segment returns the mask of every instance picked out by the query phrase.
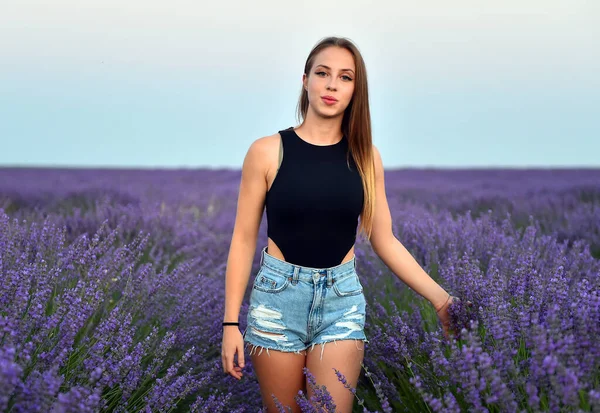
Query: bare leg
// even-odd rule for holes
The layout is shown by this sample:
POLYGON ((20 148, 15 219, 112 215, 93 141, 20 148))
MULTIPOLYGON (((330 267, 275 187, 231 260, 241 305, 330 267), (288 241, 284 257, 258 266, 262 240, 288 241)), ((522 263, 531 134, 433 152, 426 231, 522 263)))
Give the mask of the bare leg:
MULTIPOLYGON (((318 386, 325 385, 332 397, 333 401, 336 405, 336 412, 347 413, 351 413, 353 406, 355 396, 339 381, 334 368, 341 372, 345 377, 348 384, 356 388, 361 369, 361 364, 364 358, 364 342, 359 340, 339 340, 309 347, 306 366, 315 378, 318 386)), ((307 383, 307 390, 309 399, 313 394, 310 387, 307 383)))
MULTIPOLYGON (((263 405, 267 407, 267 413, 278 413, 273 397, 271 396, 272 392, 283 405, 291 407, 293 413, 300 413, 301 411, 294 398, 300 390, 306 393, 305 383, 303 371, 306 361, 306 349, 298 353, 292 352, 283 352, 275 350, 258 347, 251 345, 250 357, 259 382, 263 405)), ((264 334, 273 334, 264 332, 264 334)))

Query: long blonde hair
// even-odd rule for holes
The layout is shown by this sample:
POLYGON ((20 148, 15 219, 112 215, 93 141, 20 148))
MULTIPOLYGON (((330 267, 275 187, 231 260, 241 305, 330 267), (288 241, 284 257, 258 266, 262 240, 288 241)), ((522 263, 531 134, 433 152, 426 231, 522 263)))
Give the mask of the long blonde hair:
MULTIPOLYGON (((349 146, 349 155, 352 154, 362 180, 364 193, 364 201, 363 209, 360 215, 359 236, 362 232, 369 240, 371 236, 375 206, 375 170, 372 145, 371 125, 366 67, 358 48, 347 38, 331 36, 320 40, 309 53, 304 68, 304 73, 309 76, 317 54, 327 47, 335 46, 345 48, 353 55, 356 67, 355 78, 355 87, 351 101, 345 111, 342 122, 342 132, 347 137, 349 146)), ((303 123, 307 113, 309 105, 308 94, 303 86, 297 108, 297 115, 299 123, 303 123)))

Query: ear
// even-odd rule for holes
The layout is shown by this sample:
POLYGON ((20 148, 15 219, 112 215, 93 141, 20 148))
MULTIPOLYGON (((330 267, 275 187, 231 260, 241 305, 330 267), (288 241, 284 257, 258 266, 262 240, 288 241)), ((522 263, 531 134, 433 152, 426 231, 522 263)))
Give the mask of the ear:
POLYGON ((303 73, 302 79, 303 87, 307 92, 307 78, 306 74, 303 73))

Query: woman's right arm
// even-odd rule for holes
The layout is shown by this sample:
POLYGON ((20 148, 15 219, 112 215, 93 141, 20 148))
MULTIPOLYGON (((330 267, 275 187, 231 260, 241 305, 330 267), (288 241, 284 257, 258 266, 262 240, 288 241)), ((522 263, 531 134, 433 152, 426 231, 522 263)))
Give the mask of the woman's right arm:
MULTIPOLYGON (((237 322, 243 298, 246 290, 255 253, 259 228, 263 213, 267 188, 266 175, 267 143, 266 138, 260 138, 251 143, 243 162, 241 179, 237 204, 237 209, 235 221, 226 268, 225 281, 225 301, 224 322, 237 322)), ((225 326, 222 328, 239 328, 235 326, 225 326)))

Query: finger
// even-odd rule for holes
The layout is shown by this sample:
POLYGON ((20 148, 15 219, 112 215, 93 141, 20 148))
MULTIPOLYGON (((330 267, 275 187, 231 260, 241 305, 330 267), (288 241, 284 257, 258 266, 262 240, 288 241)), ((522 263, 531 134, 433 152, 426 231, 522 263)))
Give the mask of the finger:
POLYGON ((238 377, 242 374, 238 367, 234 367, 233 369, 227 372, 227 373, 236 378, 240 378, 238 377))
POLYGON ((242 348, 238 347, 237 349, 238 361, 239 366, 242 368, 245 366, 244 354, 244 350, 242 346, 242 348))
POLYGON ((227 372, 231 372, 232 371, 234 366, 233 363, 233 356, 227 355, 226 358, 226 370, 227 372))
POLYGON ((242 368, 239 366, 234 364, 231 369, 227 370, 227 373, 230 374, 235 377, 236 376, 239 374, 243 374, 242 372, 242 368))

